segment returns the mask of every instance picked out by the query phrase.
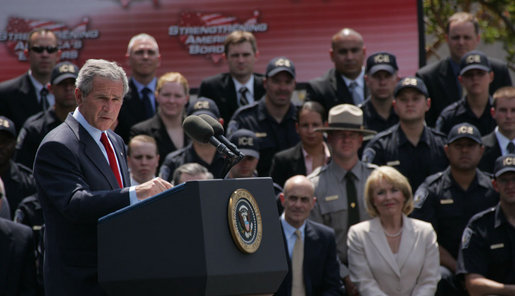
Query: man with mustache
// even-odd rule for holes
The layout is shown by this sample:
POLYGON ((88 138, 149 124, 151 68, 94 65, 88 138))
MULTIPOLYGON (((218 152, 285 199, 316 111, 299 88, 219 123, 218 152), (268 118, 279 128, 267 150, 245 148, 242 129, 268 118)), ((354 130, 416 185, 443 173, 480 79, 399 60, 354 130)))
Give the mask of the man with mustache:
POLYGON ((228 125, 227 135, 231 135, 234 132, 240 129, 247 129, 254 132, 259 142, 259 147, 260 156, 257 168, 258 176, 268 176, 270 169, 272 158, 276 152, 292 147, 300 141, 295 127, 296 121, 296 108, 291 101, 292 95, 295 89, 295 68, 293 62, 285 57, 276 57, 269 62, 266 71, 266 76, 264 80, 264 85, 266 92, 264 99, 247 106, 243 106, 236 111, 228 125))
POLYGON ((454 274, 456 270, 456 263, 461 235, 469 219, 475 214, 497 204, 498 196, 493 190, 490 177, 481 171, 477 167, 484 150, 479 130, 474 126, 468 123, 462 123, 454 126, 449 133, 444 149, 450 164, 448 168, 443 171, 430 176, 425 181, 418 189, 415 194, 415 208, 412 217, 430 222, 437 233, 440 257, 440 265, 441 279, 438 285, 437 295, 466 295, 461 287, 454 274))

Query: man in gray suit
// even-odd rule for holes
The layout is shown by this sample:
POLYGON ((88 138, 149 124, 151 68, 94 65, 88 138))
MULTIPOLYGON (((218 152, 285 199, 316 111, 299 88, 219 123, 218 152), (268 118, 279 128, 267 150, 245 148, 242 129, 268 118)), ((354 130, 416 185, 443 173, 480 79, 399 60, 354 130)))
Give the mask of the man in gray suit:
POLYGON ((40 146, 35 160, 34 173, 46 222, 45 241, 44 283, 46 295, 106 295, 97 281, 97 220, 102 216, 171 188, 171 184, 159 178, 155 178, 145 183, 130 187, 130 179, 127 165, 124 141, 109 129, 117 117, 128 87, 127 79, 124 70, 114 63, 103 60, 88 60, 80 71, 76 83, 77 87, 75 91, 78 108, 65 121, 46 136, 40 146))

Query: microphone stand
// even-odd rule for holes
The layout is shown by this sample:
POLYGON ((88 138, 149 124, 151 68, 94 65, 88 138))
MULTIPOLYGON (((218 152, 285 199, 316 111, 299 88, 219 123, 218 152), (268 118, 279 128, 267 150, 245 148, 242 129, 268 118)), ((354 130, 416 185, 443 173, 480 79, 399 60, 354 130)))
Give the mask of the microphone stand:
POLYGON ((222 179, 228 179, 230 170, 233 166, 240 162, 244 157, 245 156, 239 155, 241 156, 236 155, 236 156, 232 158, 226 157, 224 160, 224 167, 222 171, 222 175, 225 177, 222 179))

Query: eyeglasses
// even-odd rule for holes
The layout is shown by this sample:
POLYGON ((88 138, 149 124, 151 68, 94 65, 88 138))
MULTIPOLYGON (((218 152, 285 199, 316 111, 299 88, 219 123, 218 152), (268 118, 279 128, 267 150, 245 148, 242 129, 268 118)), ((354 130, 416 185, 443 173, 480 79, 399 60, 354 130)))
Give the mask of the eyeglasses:
POLYGON ((46 50, 48 54, 54 53, 58 51, 58 47, 42 46, 34 46, 29 49, 37 53, 42 53, 46 50))

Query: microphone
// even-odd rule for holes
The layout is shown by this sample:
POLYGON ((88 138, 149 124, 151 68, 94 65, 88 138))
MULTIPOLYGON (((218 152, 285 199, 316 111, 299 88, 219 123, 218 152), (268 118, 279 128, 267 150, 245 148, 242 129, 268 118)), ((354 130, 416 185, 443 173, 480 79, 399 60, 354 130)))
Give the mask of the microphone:
POLYGON ((183 122, 183 128, 186 134, 195 140, 202 143, 209 143, 215 147, 217 151, 227 156, 232 159, 236 157, 236 155, 222 143, 218 139, 214 137, 214 133, 213 129, 208 123, 198 116, 194 115, 189 115, 183 122))
POLYGON ((226 146, 237 156, 238 160, 238 161, 244 158, 244 154, 231 142, 224 136, 224 129, 222 125, 215 119, 211 116, 207 114, 201 114, 197 116, 201 118, 210 125, 214 132, 214 137, 215 137, 222 143, 226 146))

